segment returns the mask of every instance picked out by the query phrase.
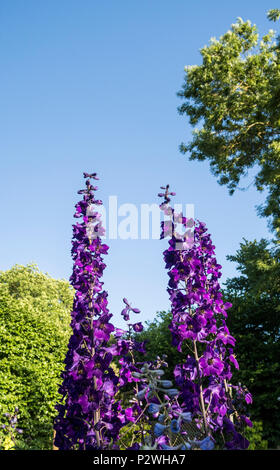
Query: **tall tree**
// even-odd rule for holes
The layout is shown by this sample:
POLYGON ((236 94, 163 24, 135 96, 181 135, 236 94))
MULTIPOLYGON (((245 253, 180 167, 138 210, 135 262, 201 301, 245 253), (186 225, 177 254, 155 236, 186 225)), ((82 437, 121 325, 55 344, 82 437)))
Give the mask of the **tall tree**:
MULTIPOLYGON (((210 44, 200 50, 202 61, 201 65, 185 66, 185 80, 182 88, 178 95, 185 101, 179 108, 179 114, 188 116, 191 125, 195 127, 192 141, 187 144, 182 143, 180 148, 183 153, 189 152, 189 160, 209 160, 212 173, 218 178, 219 184, 226 185, 231 195, 238 187, 241 177, 245 176, 250 168, 254 167, 257 171, 253 181, 258 191, 266 191, 267 195, 265 203, 258 208, 259 215, 269 217, 269 227, 280 237, 280 109, 279 105, 280 93, 280 39, 274 40, 275 32, 271 30, 260 39, 256 26, 239 18, 219 40, 211 39, 210 44)), ((280 10, 269 10, 268 19, 275 21, 280 18, 280 10)))
POLYGON ((232 307, 229 313, 228 323, 236 339, 236 353, 240 368, 238 375, 239 380, 246 383, 254 398, 252 409, 252 416, 254 420, 263 422, 263 437, 267 440, 270 447, 274 448, 280 444, 280 418, 279 407, 280 385, 280 274, 279 253, 269 247, 268 241, 262 239, 258 242, 244 240, 236 254, 227 258, 236 263, 240 275, 227 281, 224 295, 226 299, 232 303, 232 307))

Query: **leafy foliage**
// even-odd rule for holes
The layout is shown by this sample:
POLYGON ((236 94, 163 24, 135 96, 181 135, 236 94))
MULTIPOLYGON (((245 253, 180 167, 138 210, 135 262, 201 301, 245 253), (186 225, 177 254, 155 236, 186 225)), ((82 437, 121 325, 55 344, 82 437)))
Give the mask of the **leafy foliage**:
MULTIPOLYGON (((195 128, 192 141, 187 144, 181 144, 180 148, 183 153, 190 152, 190 160, 208 160, 212 172, 220 184, 227 185, 231 195, 238 186, 240 179, 253 167, 258 170, 254 178, 254 184, 258 191, 267 190, 266 202, 258 210, 261 216, 270 217, 270 228, 280 235, 280 115, 279 107, 280 87, 280 41, 274 42, 275 31, 271 30, 260 39, 256 25, 238 18, 228 31, 218 39, 211 39, 210 44, 201 48, 202 64, 185 67, 185 81, 181 90, 178 94, 184 101, 179 110, 180 115, 187 115, 192 126, 200 126, 195 128)), ((279 18, 280 10, 269 10, 268 19, 275 21, 279 18)))
POLYGON ((272 21, 276 21, 279 20, 280 16, 280 10, 278 9, 273 9, 269 10, 267 15, 268 19, 272 21))
POLYGON ((241 381, 245 380, 254 398, 252 409, 252 419, 263 423, 263 434, 268 443, 269 447, 275 448, 280 442, 280 418, 278 397, 280 396, 280 309, 280 274, 279 251, 270 246, 266 240, 249 242, 244 240, 235 256, 227 257, 232 261, 237 263, 237 268, 241 275, 227 281, 225 294, 227 298, 233 305, 229 317, 229 325, 237 340, 236 347, 236 352, 240 367, 238 375, 241 381))
MULTIPOLYGON (((23 432, 22 438, 25 443, 25 448, 44 449, 51 448, 53 421, 55 414, 54 406, 58 398, 58 387, 59 381, 70 333, 70 312, 73 300, 73 294, 67 281, 53 279, 46 274, 41 273, 35 265, 20 266, 16 265, 9 270, 0 272, 0 418, 2 422, 3 413, 12 412, 17 405, 19 409, 19 425, 23 432)), ((5 438, 2 430, 0 440, 5 438)))
POLYGON ((267 450, 268 448, 268 443, 267 441, 263 439, 262 434, 263 436, 263 426, 261 421, 255 421, 252 428, 247 428, 245 432, 245 434, 246 438, 250 441, 250 445, 248 449, 249 450, 267 450))

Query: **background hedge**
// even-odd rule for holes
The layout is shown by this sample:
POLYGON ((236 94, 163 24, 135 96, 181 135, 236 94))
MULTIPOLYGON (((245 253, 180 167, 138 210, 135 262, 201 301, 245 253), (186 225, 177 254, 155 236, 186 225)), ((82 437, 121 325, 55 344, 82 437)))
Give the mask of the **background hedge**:
MULTIPOLYGON (((73 291, 67 281, 52 279, 49 275, 41 273, 35 265, 22 266, 17 265, 7 271, 0 271, 0 423, 5 424, 7 418, 2 415, 6 412, 12 412, 17 405, 19 409, 19 418, 18 427, 23 430, 22 439, 22 447, 33 449, 47 449, 52 447, 52 433, 53 419, 56 412, 54 407, 58 397, 58 387, 70 333, 70 314, 73 298, 73 291)), ((5 431, 0 429, 0 438, 3 447, 5 431)))

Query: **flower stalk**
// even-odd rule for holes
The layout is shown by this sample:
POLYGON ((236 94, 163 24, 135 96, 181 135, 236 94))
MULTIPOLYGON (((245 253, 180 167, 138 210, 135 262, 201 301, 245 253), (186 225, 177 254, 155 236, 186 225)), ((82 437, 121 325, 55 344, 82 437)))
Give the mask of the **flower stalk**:
MULTIPOLYGON (((170 193, 168 184, 159 195, 163 200, 160 207, 169 220, 162 222, 162 229, 161 238, 169 238, 169 248, 164 251, 164 258, 169 277, 168 290, 171 303, 172 321, 169 327, 172 334, 172 343, 181 353, 187 349, 190 353, 185 358, 182 364, 176 366, 174 372, 176 379, 176 383, 180 390, 185 404, 193 415, 206 436, 222 435, 227 427, 229 439, 225 444, 227 448, 246 448, 250 443, 240 435, 242 420, 233 404, 232 392, 234 388, 230 381, 232 377, 231 366, 240 367, 233 353, 235 338, 231 336, 226 324, 227 311, 232 305, 223 301, 219 281, 221 274, 221 268, 215 257, 215 247, 204 223, 188 219, 181 214, 176 214, 170 204, 171 198, 176 193, 170 193), (233 416, 238 416, 236 426, 233 423, 233 416)), ((236 399, 244 401, 245 391, 240 385, 236 399)), ((242 422, 249 423, 245 416, 242 422)))
POLYGON ((100 215, 96 209, 103 202, 95 198, 96 187, 91 184, 91 180, 98 180, 96 173, 90 174, 84 173, 86 188, 77 192, 84 198, 76 204, 75 218, 82 218, 82 222, 77 222, 73 227, 72 254, 74 263, 72 275, 70 281, 75 291, 71 324, 72 330, 65 362, 65 369, 62 374, 63 381, 59 391, 62 396, 61 401, 57 406, 58 414, 54 422, 55 436, 54 445, 59 449, 98 449, 107 448, 112 438, 116 438, 120 425, 116 415, 116 406, 114 398, 117 390, 118 379, 111 365, 114 354, 106 349, 114 327, 110 321, 112 316, 107 309, 107 292, 103 290, 102 274, 106 266, 103 260, 103 255, 107 254, 108 246, 102 243, 101 237, 104 232, 100 219, 100 215))

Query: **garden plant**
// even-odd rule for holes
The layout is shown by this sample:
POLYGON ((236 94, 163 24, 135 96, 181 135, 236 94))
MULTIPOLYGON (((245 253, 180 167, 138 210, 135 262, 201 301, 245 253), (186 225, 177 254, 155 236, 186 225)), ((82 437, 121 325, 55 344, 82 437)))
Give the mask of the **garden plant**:
POLYGON ((235 338, 231 335, 226 323, 231 304, 223 301, 219 280, 221 276, 221 268, 215 257, 215 247, 204 223, 177 214, 171 206, 171 197, 176 194, 169 191, 169 186, 162 187, 160 208, 164 214, 161 237, 168 239, 168 246, 163 255, 169 278, 167 289, 170 297, 172 318, 169 326, 172 336, 172 346, 179 351, 187 350, 185 357, 174 367, 173 380, 164 379, 166 364, 164 356, 145 361, 145 344, 137 339, 137 334, 143 330, 142 322, 130 323, 131 314, 139 315, 141 311, 124 298, 124 307, 121 313, 127 324, 127 330, 116 328, 112 322, 112 315, 108 309, 107 293, 103 288, 102 275, 106 266, 103 259, 109 248, 102 240, 104 230, 98 208, 103 202, 94 197, 97 189, 91 182, 98 179, 97 173, 84 173, 85 188, 77 192, 84 197, 76 205, 75 218, 82 218, 73 227, 72 253, 74 265, 70 280, 75 292, 71 324, 72 332, 67 351, 60 389, 61 399, 56 408, 58 413, 54 423, 55 435, 54 444, 57 449, 179 449, 183 450, 202 449, 248 449, 249 442, 244 436, 245 429, 252 424, 246 412, 247 405, 252 402, 252 396, 245 386, 231 383, 232 367, 239 368, 234 352, 235 338), (141 360, 134 359, 137 352, 141 360))

